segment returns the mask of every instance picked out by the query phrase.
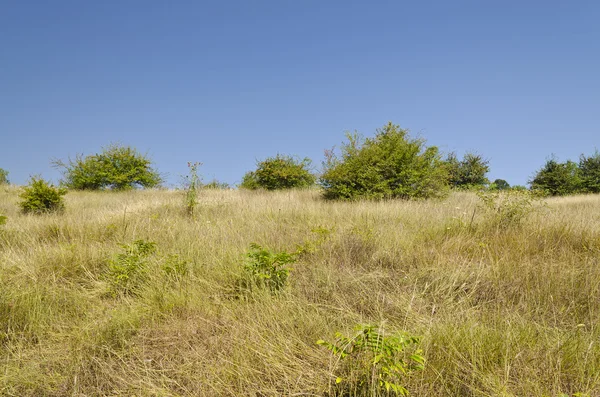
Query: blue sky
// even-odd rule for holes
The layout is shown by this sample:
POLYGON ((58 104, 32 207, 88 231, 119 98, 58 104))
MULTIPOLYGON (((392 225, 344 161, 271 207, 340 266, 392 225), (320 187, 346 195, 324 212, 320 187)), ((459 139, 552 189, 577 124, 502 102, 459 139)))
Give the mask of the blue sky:
POLYGON ((200 161, 203 178, 235 183, 260 160, 279 153, 311 158, 318 169, 325 150, 344 141, 344 132, 357 130, 367 136, 390 120, 445 151, 476 151, 491 161, 490 179, 502 178, 513 184, 524 184, 553 152, 562 160, 575 159, 582 153, 591 154, 600 144, 600 1, 352 1, 318 0, 226 1, 78 1, 0 0, 0 168, 8 169, 11 181, 22 185, 34 173, 58 182, 60 173, 51 167, 50 159, 93 153, 114 142, 133 146, 151 157, 170 185, 178 185, 189 161, 200 161))

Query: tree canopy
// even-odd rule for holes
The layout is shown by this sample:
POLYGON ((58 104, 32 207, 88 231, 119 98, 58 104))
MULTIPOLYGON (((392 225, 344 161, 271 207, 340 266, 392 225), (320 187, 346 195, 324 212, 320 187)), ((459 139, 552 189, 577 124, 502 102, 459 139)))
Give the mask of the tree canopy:
POLYGON ((123 190, 141 187, 148 188, 159 186, 162 180, 158 172, 151 167, 151 162, 147 156, 140 154, 134 147, 113 145, 103 148, 102 152, 84 157, 80 155, 76 156, 75 160, 70 160, 66 163, 59 160, 54 161, 54 165, 63 169, 63 178, 62 182, 66 187, 79 190, 97 190, 104 189, 123 190))

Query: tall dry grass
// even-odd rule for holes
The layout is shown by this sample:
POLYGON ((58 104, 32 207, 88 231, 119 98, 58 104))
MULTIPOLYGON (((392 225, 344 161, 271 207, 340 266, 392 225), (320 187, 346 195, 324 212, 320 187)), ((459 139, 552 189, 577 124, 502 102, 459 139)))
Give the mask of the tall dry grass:
POLYGON ((0 395, 15 396, 294 396, 327 395, 336 371, 328 351, 314 343, 319 339, 333 340, 335 331, 350 332, 356 324, 372 323, 422 336, 421 346, 427 362, 425 370, 403 380, 412 396, 555 396, 582 393, 600 396, 600 196, 582 196, 547 200, 518 225, 496 228, 473 193, 455 193, 445 201, 332 203, 321 200, 315 191, 268 193, 237 191, 202 190, 194 219, 186 215, 181 191, 140 191, 117 193, 67 193, 65 214, 28 216, 18 213, 16 188, 0 189, 0 211, 10 218, 0 231, 0 395), (301 256, 291 272, 288 287, 279 295, 257 293, 243 299, 235 293, 246 251, 253 242, 277 251, 295 251, 299 245, 318 240, 317 228, 330 230, 329 237, 301 256), (111 295, 109 268, 124 245, 139 239, 156 242, 158 251, 148 259, 148 273, 137 294, 111 295), (175 277, 164 270, 166 265, 185 262, 185 271, 175 277))

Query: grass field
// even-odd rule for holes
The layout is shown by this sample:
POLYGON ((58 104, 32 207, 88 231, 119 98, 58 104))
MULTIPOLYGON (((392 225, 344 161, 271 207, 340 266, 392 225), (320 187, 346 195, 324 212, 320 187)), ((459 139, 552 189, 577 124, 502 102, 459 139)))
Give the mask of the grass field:
POLYGON ((548 200, 536 205, 520 224, 499 225, 494 214, 483 211, 474 193, 454 193, 445 201, 325 202, 317 191, 265 192, 202 190, 194 218, 186 215, 182 191, 71 192, 66 195, 66 212, 34 217, 18 213, 18 188, 1 187, 0 210, 9 220, 0 229, 0 396, 333 396, 342 364, 316 340, 334 341, 336 331, 350 336, 357 324, 378 324, 387 332, 402 331, 419 338, 426 369, 411 373, 400 381, 412 396, 600 396, 600 196, 578 196, 548 200), (299 246, 305 248, 293 265, 285 288, 275 295, 264 289, 241 290, 246 256, 252 242, 274 251, 295 252, 299 246), (141 259, 140 269, 118 270, 119 254, 137 239, 156 243, 156 251, 141 259))

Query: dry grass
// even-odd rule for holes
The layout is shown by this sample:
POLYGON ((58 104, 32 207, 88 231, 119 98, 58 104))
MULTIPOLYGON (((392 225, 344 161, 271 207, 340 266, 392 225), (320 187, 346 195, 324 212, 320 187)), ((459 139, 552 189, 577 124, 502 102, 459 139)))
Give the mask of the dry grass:
POLYGON ((350 332, 355 324, 384 322, 387 329, 403 330, 421 337, 427 368, 404 381, 412 396, 556 396, 575 393, 600 394, 600 196, 581 196, 548 200, 546 206, 531 214, 519 227, 495 228, 472 193, 455 193, 445 201, 333 203, 322 201, 315 191, 264 193, 237 191, 202 191, 194 220, 185 215, 183 193, 172 191, 140 191, 121 193, 67 193, 64 215, 26 216, 18 213, 16 188, 1 188, 0 211, 10 218, 0 229, 0 395, 19 396, 198 396, 296 396, 327 395, 332 375, 330 354, 315 343, 319 338, 332 340, 335 331, 350 332), (241 299, 235 291, 245 253, 253 242, 277 251, 292 251, 307 241, 316 241, 315 228, 331 229, 329 238, 294 264, 288 287, 279 295, 257 294, 241 299), (149 259, 149 273, 137 295, 111 296, 108 268, 122 246, 139 239, 157 242, 158 252, 149 259), (187 273, 171 278, 162 268, 171 261, 187 262, 187 273))

